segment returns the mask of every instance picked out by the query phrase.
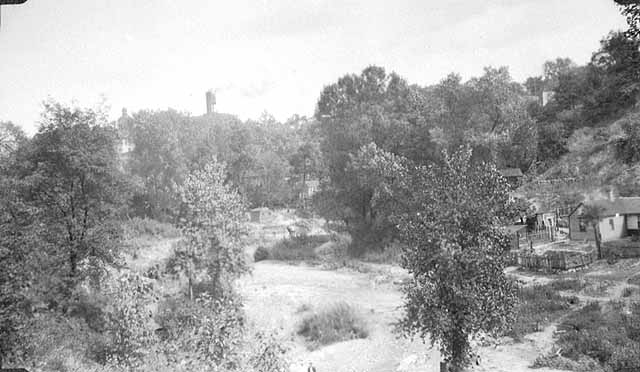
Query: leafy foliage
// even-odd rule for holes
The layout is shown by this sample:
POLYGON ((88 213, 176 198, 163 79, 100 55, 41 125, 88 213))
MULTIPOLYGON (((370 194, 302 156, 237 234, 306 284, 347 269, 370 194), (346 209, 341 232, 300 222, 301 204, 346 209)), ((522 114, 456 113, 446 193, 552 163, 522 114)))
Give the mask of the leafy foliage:
POLYGON ((193 299, 192 286, 198 271, 205 270, 214 287, 214 292, 223 290, 228 283, 226 281, 248 271, 243 250, 239 243, 244 207, 240 196, 225 180, 225 165, 214 161, 204 166, 203 170, 197 170, 188 175, 181 189, 182 205, 179 225, 182 231, 185 241, 181 248, 176 254, 180 268, 187 273, 189 280, 189 296, 193 299))
POLYGON ((470 351, 469 338, 480 332, 499 333, 507 328, 513 320, 516 297, 515 285, 504 275, 502 254, 510 244, 500 229, 499 219, 509 207, 506 182, 495 169, 487 165, 474 165, 470 163, 471 151, 467 149, 446 156, 442 165, 415 168, 413 178, 407 187, 411 208, 399 216, 398 225, 404 241, 407 245, 402 264, 413 276, 413 281, 406 286, 405 315, 400 323, 400 329, 409 334, 416 334, 423 338, 430 337, 432 343, 438 342, 442 353, 455 367, 462 367, 468 363, 470 351))
POLYGON ((312 350, 320 346, 353 339, 368 337, 368 328, 366 324, 354 307, 347 303, 343 302, 339 302, 327 306, 304 316, 303 320, 299 326, 297 333, 305 338, 312 350))

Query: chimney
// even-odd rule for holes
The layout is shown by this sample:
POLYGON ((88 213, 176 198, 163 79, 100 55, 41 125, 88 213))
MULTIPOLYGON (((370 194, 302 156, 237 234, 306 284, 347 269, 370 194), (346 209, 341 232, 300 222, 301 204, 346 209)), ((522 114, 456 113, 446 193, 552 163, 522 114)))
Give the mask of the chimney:
POLYGON ((616 198, 615 194, 615 191, 613 187, 612 186, 609 190, 609 201, 613 202, 613 200, 614 202, 616 198))
POLYGON ((215 93, 210 90, 206 92, 206 110, 207 114, 211 114, 215 112, 214 107, 216 103, 215 93))

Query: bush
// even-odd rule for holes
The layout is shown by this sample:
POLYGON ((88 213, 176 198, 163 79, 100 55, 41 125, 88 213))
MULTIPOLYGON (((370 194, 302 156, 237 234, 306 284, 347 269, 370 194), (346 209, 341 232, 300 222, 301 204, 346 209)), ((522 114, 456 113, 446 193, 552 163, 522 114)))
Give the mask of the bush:
POLYGON ((560 355, 553 354, 549 355, 541 355, 536 358, 532 366, 534 368, 545 368, 583 372, 604 372, 603 368, 593 358, 584 357, 577 361, 562 356, 560 355))
POLYGON ((307 315, 303 319, 298 329, 297 333, 305 338, 310 349, 314 349, 320 346, 353 339, 368 337, 368 329, 364 320, 350 304, 343 302, 339 302, 307 315))
POLYGON ((638 289, 634 287, 625 287, 622 292, 622 297, 631 297, 634 293, 638 292, 638 289))
POLYGON ((591 303, 567 317, 558 328, 567 331, 559 337, 557 343, 562 349, 563 356, 577 361, 587 356, 596 360, 607 370, 617 371, 636 370, 640 365, 640 344, 638 338, 640 327, 640 305, 634 304, 630 313, 626 313, 624 303, 610 303, 605 311, 599 303, 591 303))
POLYGON ((344 264, 344 262, 348 256, 348 252, 351 241, 348 236, 337 234, 333 234, 331 237, 331 241, 323 244, 315 249, 315 253, 318 258, 325 263, 331 264, 334 263, 339 263, 344 264))
POLYGON ((254 262, 258 262, 263 260, 267 260, 269 257, 269 252, 265 247, 261 246, 260 246, 255 250, 254 255, 254 262))
POLYGON ((318 259, 315 252, 315 248, 322 244, 327 242, 329 238, 325 236, 298 236, 281 240, 269 248, 269 257, 274 260, 291 261, 303 261, 305 260, 314 261, 318 259))

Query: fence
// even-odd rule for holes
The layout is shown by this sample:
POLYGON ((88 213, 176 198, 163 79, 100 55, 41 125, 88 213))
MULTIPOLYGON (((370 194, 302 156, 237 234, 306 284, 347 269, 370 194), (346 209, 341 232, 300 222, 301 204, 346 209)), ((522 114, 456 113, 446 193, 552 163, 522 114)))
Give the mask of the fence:
POLYGON ((528 269, 549 271, 562 270, 567 270, 587 266, 594 262, 597 258, 597 254, 595 250, 588 252, 564 251, 547 251, 544 255, 540 255, 524 251, 513 251, 506 253, 505 258, 508 265, 517 265, 528 269))
POLYGON ((518 234, 518 248, 523 249, 529 248, 535 244, 545 243, 555 241, 556 239, 555 231, 552 229, 541 230, 532 232, 528 232, 524 234, 518 234))

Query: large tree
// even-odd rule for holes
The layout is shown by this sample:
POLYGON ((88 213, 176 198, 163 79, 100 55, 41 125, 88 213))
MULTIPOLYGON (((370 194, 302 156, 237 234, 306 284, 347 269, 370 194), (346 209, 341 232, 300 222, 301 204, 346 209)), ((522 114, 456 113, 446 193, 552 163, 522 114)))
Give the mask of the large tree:
POLYGON ((53 102, 47 102, 44 107, 40 129, 28 145, 15 175, 24 181, 23 196, 27 204, 35 208, 37 221, 47 227, 44 238, 49 244, 50 269, 57 272, 56 277, 64 280, 66 290, 90 274, 101 274, 105 264, 113 264, 117 258, 120 236, 119 217, 128 195, 126 184, 118 166, 115 130, 105 124, 96 111, 69 107, 53 102))
POLYGON ((400 324, 403 331, 411 335, 417 335, 439 345, 441 352, 454 369, 461 369, 468 363, 471 350, 470 339, 480 331, 498 333, 510 325, 516 300, 515 285, 505 276, 502 255, 509 245, 509 241, 501 229, 501 217, 509 215, 508 184, 491 165, 471 163, 471 150, 467 148, 447 156, 441 165, 415 167, 406 179, 404 199, 410 206, 398 215, 398 225, 406 247, 401 264, 412 274, 413 279, 405 288, 405 314, 400 324))
POLYGON ((193 300, 193 286, 200 273, 206 273, 212 285, 211 292, 221 294, 227 287, 229 278, 233 278, 247 271, 243 250, 239 242, 244 209, 243 200, 233 187, 226 182, 226 174, 225 165, 216 161, 212 161, 199 170, 195 170, 188 175, 180 190, 180 194, 182 202, 179 224, 185 238, 184 243, 176 253, 177 266, 187 274, 188 280, 188 295, 193 300))
POLYGON ((350 159, 364 144, 375 143, 378 147, 395 154, 404 155, 417 162, 424 163, 432 161, 435 157, 435 144, 431 141, 430 128, 425 119, 423 93, 420 88, 408 85, 406 81, 395 73, 387 74, 383 68, 372 66, 362 71, 359 75, 352 74, 342 77, 335 83, 326 87, 321 94, 316 111, 316 117, 320 124, 320 133, 322 137, 321 149, 325 160, 330 181, 323 191, 328 199, 336 200, 346 208, 335 211, 354 228, 355 237, 354 242, 358 242, 358 236, 367 236, 378 233, 372 229, 378 212, 372 208, 371 199, 372 195, 367 188, 361 187, 354 175, 347 169, 350 159))

